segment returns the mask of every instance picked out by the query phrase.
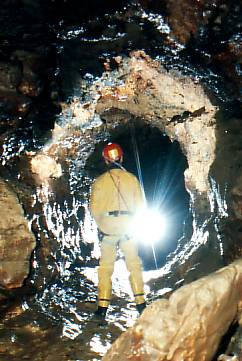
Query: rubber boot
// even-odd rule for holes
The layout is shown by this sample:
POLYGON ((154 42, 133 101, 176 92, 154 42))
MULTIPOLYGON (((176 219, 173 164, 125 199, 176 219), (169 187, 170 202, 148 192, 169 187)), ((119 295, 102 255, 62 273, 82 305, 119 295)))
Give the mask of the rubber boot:
POLYGON ((102 319, 105 319, 106 314, 108 309, 108 307, 106 307, 98 306, 97 311, 96 309, 95 314, 98 318, 102 319))
POLYGON ((146 302, 139 304, 136 305, 136 308, 140 315, 141 315, 143 311, 146 307, 146 302))

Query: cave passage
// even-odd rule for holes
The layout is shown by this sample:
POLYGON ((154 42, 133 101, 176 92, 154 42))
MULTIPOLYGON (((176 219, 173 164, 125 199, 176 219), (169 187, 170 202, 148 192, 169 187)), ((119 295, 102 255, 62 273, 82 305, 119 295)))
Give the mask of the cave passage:
MULTIPOLYGON (((123 166, 129 171, 135 174, 139 178, 137 163, 136 148, 138 152, 142 177, 146 198, 149 206, 157 206, 165 215, 169 221, 165 237, 152 246, 139 244, 139 252, 143 262, 144 270, 151 270, 163 266, 169 253, 175 250, 178 239, 182 236, 185 224, 189 214, 189 196, 185 188, 184 177, 184 172, 187 167, 187 160, 182 151, 177 141, 171 142, 168 136, 164 134, 156 127, 150 125, 139 119, 135 119, 130 123, 120 124, 110 131, 108 140, 120 144, 124 152, 124 157, 123 166)), ((92 164, 89 163, 96 176, 102 173, 106 170, 105 165, 101 157, 103 142, 97 145, 94 155, 89 160, 92 164)))

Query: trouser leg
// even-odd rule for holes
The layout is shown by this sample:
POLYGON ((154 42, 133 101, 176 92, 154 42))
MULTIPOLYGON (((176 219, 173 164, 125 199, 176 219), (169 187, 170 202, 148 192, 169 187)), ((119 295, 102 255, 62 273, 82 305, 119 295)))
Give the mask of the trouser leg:
POLYGON ((142 266, 140 258, 139 259, 137 248, 133 241, 129 239, 123 239, 120 243, 120 248, 124 254, 127 267, 127 268, 130 273, 130 281, 132 290, 134 295, 135 301, 137 305, 145 302, 144 290, 144 286, 142 274, 142 266))
POLYGON ((102 240, 101 247, 101 255, 99 267, 98 272, 98 306, 104 307, 108 307, 110 302, 112 287, 112 283, 111 278, 113 273, 115 260, 116 256, 116 251, 117 241, 109 236, 104 236, 102 240))

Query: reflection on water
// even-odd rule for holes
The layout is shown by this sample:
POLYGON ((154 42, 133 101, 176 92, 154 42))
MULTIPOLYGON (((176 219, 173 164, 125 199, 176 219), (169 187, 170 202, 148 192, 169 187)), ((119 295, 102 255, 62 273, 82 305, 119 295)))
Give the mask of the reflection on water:
MULTIPOLYGON (((111 343, 107 341, 106 341, 104 345, 100 339, 100 334, 98 333, 96 334, 95 334, 90 342, 90 346, 91 350, 92 350, 98 354, 102 356, 103 356, 111 345, 111 343)), ((109 336, 110 338, 110 336, 109 332, 107 336, 109 336)))
MULTIPOLYGON (((63 329, 62 336, 69 338, 73 340, 82 332, 82 330, 81 326, 69 321, 70 320, 66 320, 66 324, 65 322, 63 329)), ((81 322, 81 319, 80 320, 81 322)))

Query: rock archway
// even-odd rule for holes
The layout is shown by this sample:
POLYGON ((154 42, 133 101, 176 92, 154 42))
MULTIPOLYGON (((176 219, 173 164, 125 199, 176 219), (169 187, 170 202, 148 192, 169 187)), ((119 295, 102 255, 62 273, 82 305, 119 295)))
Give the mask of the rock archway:
MULTIPOLYGON (((212 195, 210 175, 210 171, 215 159, 216 143, 216 116, 218 109, 218 103, 213 95, 206 91, 203 85, 196 79, 185 77, 178 73, 166 71, 159 63, 153 60, 141 51, 130 54, 130 58, 115 58, 118 68, 113 71, 108 71, 89 88, 89 95, 93 99, 88 102, 80 102, 78 98, 74 98, 70 106, 63 108, 63 113, 71 111, 72 115, 71 127, 82 127, 84 132, 90 129, 94 132, 110 129, 116 125, 129 122, 134 117, 139 117, 149 124, 156 127, 173 141, 178 141, 184 154, 187 158, 188 166, 184 174, 186 188, 190 195, 194 221, 192 234, 186 235, 183 241, 182 259, 175 259, 180 263, 184 263, 186 258, 190 257, 200 246, 210 247, 214 248, 217 255, 214 265, 208 271, 212 271, 223 264, 221 246, 213 236, 214 229, 207 230, 211 225, 210 219, 217 217, 213 211, 215 199, 212 195), (209 235, 213 238, 211 246, 208 241, 209 235)), ((61 134, 70 132, 70 121, 67 127, 61 128, 61 134)), ((56 127, 53 133, 53 139, 60 134, 60 128, 56 127)), ((200 262, 202 259, 193 262, 200 262)))
MULTIPOLYGON (((135 116, 143 118, 163 131, 173 140, 177 140, 180 144, 184 153, 188 160, 189 167, 185 173, 186 185, 188 191, 194 195, 206 196, 209 191, 209 172, 215 158, 216 139, 215 132, 216 122, 215 118, 218 106, 205 91, 203 86, 195 79, 187 78, 175 72, 167 72, 159 63, 152 60, 142 52, 134 52, 130 58, 124 59, 120 58, 116 59, 119 66, 118 70, 104 74, 102 79, 97 82, 90 90, 93 97, 92 103, 81 104, 76 98, 71 107, 74 118, 73 124, 84 124, 88 122, 97 120, 97 115, 111 123, 120 119, 120 114, 113 115, 108 120, 106 114, 108 109, 116 109, 128 112, 135 116)), ((123 121, 128 121, 125 116, 123 121)))
POLYGON ((141 52, 135 52, 131 58, 122 62, 117 74, 115 74, 116 84, 110 87, 103 86, 98 89, 100 96, 97 100, 95 111, 102 116, 103 112, 107 109, 114 108, 126 110, 135 115, 146 119, 154 124, 154 123, 172 139, 176 139, 180 144, 188 160, 189 167, 185 174, 187 188, 191 193, 206 194, 209 190, 209 171, 215 157, 216 138, 215 137, 215 116, 218 109, 205 92, 203 86, 196 81, 189 78, 185 78, 178 74, 168 72, 157 63, 141 52), (121 84, 117 84, 121 78, 121 84))

